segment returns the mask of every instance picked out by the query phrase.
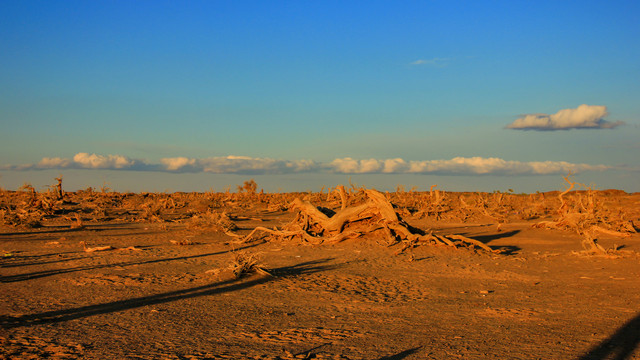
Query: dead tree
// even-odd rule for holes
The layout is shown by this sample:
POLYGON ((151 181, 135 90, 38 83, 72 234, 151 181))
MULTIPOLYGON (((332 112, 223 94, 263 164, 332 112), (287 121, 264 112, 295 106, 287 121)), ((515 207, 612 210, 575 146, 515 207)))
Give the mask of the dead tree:
POLYGON ((422 244, 438 244, 456 247, 477 247, 490 252, 496 252, 480 241, 459 235, 438 235, 414 227, 405 222, 398 214, 383 193, 372 189, 364 190, 367 200, 358 205, 347 206, 347 200, 343 188, 337 187, 341 195, 342 204, 341 209, 335 212, 333 210, 315 206, 309 202, 297 198, 290 204, 289 209, 297 212, 296 218, 282 229, 261 227, 257 227, 243 240, 248 241, 258 232, 266 233, 276 238, 297 238, 313 244, 334 243, 371 234, 381 236, 386 239, 389 246, 400 243, 403 245, 400 251, 422 244))

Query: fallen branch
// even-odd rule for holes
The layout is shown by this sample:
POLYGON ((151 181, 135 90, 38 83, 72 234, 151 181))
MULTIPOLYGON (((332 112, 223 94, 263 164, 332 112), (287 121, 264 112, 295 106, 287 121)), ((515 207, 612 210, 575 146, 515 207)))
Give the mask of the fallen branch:
POLYGON ((131 246, 124 248, 117 248, 110 245, 105 246, 87 247, 86 242, 81 240, 80 244, 84 246, 83 247, 84 251, 88 253, 100 251, 107 251, 111 250, 124 251, 141 251, 141 249, 134 247, 136 246, 131 246))

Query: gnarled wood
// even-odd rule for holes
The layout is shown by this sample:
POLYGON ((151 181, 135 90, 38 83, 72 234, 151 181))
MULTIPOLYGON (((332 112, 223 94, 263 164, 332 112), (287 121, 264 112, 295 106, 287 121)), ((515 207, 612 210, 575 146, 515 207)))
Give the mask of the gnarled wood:
POLYGON ((256 227, 250 234, 245 237, 245 241, 250 239, 258 231, 264 232, 280 238, 298 237, 302 240, 316 245, 324 242, 329 243, 334 243, 372 233, 381 229, 390 246, 399 242, 405 243, 400 252, 423 243, 433 243, 457 247, 461 245, 479 248, 491 252, 496 252, 486 245, 477 240, 458 235, 447 235, 449 236, 427 234, 422 230, 413 227, 402 220, 392 205, 384 194, 373 189, 363 190, 368 199, 361 205, 347 206, 346 193, 342 185, 335 189, 340 192, 342 200, 342 208, 330 217, 331 211, 323 211, 309 202, 296 198, 289 206, 290 210, 297 211, 299 215, 284 230, 270 229, 263 227, 256 227))

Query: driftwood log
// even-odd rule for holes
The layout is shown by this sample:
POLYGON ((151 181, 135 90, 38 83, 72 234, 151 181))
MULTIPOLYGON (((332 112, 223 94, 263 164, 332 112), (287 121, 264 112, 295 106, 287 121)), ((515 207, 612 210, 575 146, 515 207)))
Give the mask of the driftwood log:
POLYGON ((422 244, 438 244, 456 247, 476 247, 491 252, 497 252, 481 242, 461 235, 437 235, 411 226, 403 220, 383 193, 372 189, 364 190, 367 199, 362 203, 357 205, 347 206, 347 199, 343 186, 335 189, 340 192, 342 203, 341 209, 335 212, 330 209, 315 206, 309 202, 297 198, 290 204, 289 209, 297 212, 296 218, 282 229, 261 227, 257 227, 245 237, 243 241, 249 241, 258 233, 265 233, 273 237, 282 239, 291 238, 296 238, 312 244, 334 243, 370 234, 377 234, 386 239, 389 246, 400 243, 404 246, 398 252, 422 244))

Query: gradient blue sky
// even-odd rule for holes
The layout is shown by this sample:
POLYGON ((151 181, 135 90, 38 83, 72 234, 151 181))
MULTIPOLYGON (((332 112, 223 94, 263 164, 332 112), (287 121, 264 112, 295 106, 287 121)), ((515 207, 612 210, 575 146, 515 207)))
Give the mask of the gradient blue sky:
POLYGON ((563 189, 562 174, 575 167, 578 181, 604 188, 640 191, 640 3, 631 1, 493 1, 471 2, 439 1, 394 2, 390 1, 227 1, 1 1, 0 6, 0 187, 14 190, 27 181, 41 188, 61 173, 69 190, 104 184, 121 191, 187 191, 220 190, 253 177, 268 191, 314 190, 351 181, 370 187, 393 189, 397 183, 427 189, 432 183, 449 190, 506 190, 527 191, 563 189), (528 114, 552 114, 584 105, 605 106, 608 113, 593 128, 543 129, 506 129, 508 125, 528 114), (345 166, 343 159, 384 161, 399 158, 406 162, 430 162, 422 167, 345 166), (170 169, 168 159, 185 157, 190 166, 170 169), (72 160, 83 153, 103 159, 91 163, 72 160), (131 162, 119 167, 107 159, 116 155, 131 162), (550 162, 550 170, 539 171, 531 162, 550 162), (238 164, 230 156, 251 157, 250 164, 238 164), (314 163, 300 169, 300 160, 314 163))

